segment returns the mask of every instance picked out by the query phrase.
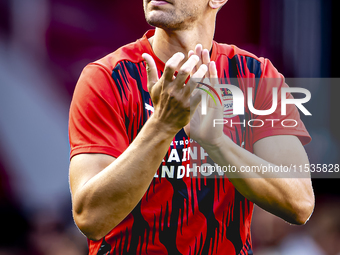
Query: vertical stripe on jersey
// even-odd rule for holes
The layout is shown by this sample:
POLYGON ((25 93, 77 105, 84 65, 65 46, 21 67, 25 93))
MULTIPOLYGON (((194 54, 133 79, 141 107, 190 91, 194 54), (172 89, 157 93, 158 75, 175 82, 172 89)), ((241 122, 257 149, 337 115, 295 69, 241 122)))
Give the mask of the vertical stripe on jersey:
MULTIPOLYGON (((130 87, 134 85, 130 81, 131 78, 134 79, 139 91, 140 91, 142 87, 142 83, 141 78, 142 77, 141 66, 140 68, 141 63, 137 64, 127 61, 122 61, 116 65, 112 72, 112 77, 116 85, 118 90, 121 97, 122 102, 125 103, 129 101, 129 95, 135 88, 130 87)), ((138 133, 142 127, 146 120, 143 119, 144 114, 137 108, 136 114, 135 112, 133 116, 130 116, 130 113, 125 111, 124 107, 124 113, 125 121, 124 119, 126 130, 129 138, 130 144, 134 138, 138 133)), ((143 96, 141 99, 143 104, 144 109, 144 100, 143 96)))

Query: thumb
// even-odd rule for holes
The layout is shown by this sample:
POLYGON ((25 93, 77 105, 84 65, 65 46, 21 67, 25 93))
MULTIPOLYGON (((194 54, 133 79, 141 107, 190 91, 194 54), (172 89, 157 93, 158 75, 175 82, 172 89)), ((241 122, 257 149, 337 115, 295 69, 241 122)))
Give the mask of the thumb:
POLYGON ((150 94, 152 88, 156 83, 158 80, 158 73, 156 64, 154 60, 150 54, 145 53, 141 55, 146 62, 147 78, 148 82, 147 87, 150 94))

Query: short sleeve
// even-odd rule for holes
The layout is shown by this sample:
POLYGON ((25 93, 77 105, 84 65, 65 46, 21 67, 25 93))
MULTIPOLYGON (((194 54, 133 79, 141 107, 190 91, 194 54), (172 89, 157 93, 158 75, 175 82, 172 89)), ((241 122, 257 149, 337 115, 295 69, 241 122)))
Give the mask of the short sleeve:
MULTIPOLYGON (((304 146, 312 140, 304 124, 301 120, 299 111, 295 105, 291 104, 287 104, 286 109, 286 115, 281 115, 281 96, 282 88, 288 87, 282 74, 281 75, 268 59, 264 59, 264 69, 261 78, 255 91, 253 100, 255 109, 267 110, 271 108, 273 103, 273 88, 276 87, 278 92, 277 101, 277 108, 271 115, 253 115, 253 119, 263 121, 260 123, 266 123, 260 128, 253 128, 253 144, 257 141, 268 136, 281 135, 296 135, 304 146)), ((291 94, 287 92, 286 98, 294 98, 291 94)))
POLYGON ((85 67, 77 83, 71 103, 69 115, 69 138, 71 150, 70 157, 82 153, 101 153, 110 155, 117 158, 129 145, 129 141, 124 122, 124 111, 119 92, 108 70, 101 65, 92 63, 85 67))

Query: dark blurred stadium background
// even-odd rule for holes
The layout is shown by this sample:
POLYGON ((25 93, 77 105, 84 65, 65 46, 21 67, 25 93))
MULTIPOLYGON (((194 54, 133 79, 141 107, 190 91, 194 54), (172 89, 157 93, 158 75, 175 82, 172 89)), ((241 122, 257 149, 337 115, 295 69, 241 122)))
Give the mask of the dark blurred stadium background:
MULTIPOLYGON (((86 239, 78 232, 72 220, 68 178, 69 149, 67 132, 68 108, 75 85, 82 68, 87 64, 142 36, 150 27, 144 20, 141 0, 126 1, 106 0, 0 0, 0 255, 69 255, 87 254, 86 239)), ((340 77, 340 64, 339 18, 335 0, 230 0, 218 15, 215 40, 236 45, 271 60, 281 73, 290 78, 340 77)), ((317 203, 315 212, 309 223, 302 227, 293 227, 257 208, 254 213, 253 238, 255 255, 340 255, 339 179, 313 179, 317 203)), ((317 88, 311 95, 317 103, 312 106, 313 117, 305 122, 314 140, 307 148, 312 163, 339 163, 340 124, 338 120, 340 86, 335 83, 317 88)))

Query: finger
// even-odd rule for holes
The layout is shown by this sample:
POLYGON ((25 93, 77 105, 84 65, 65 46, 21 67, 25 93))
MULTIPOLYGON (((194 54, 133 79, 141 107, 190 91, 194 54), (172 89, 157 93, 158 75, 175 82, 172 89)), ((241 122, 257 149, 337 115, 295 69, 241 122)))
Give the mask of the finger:
POLYGON ((211 61, 208 65, 208 69, 210 76, 210 84, 214 87, 217 83, 218 85, 218 76, 217 72, 216 63, 213 61, 211 61))
POLYGON ((210 54, 208 50, 207 49, 203 49, 205 50, 202 50, 202 63, 207 65, 210 61, 210 54))
POLYGON ((166 62, 164 70, 163 76, 166 81, 170 82, 173 80, 174 76, 174 74, 178 68, 180 63, 182 62, 185 57, 185 56, 183 53, 179 52, 177 53, 176 53, 166 62))
POLYGON ((191 78, 189 81, 189 86, 185 86, 184 91, 185 94, 187 95, 192 93, 198 85, 197 81, 200 81, 205 75, 208 70, 208 67, 205 65, 201 65, 199 69, 197 71, 191 78))
POLYGON ((158 73, 155 61, 154 60, 150 54, 144 53, 142 56, 146 63, 147 77, 148 82, 147 85, 148 91, 151 92, 152 87, 155 85, 158 80, 158 73))
POLYGON ((208 66, 204 64, 202 64, 197 71, 197 72, 190 78, 195 80, 197 81, 202 79, 208 70, 208 66))
MULTIPOLYGON (((208 65, 209 65, 210 61, 210 54, 208 50, 207 49, 203 49, 205 50, 202 50, 202 63, 208 65)), ((209 79, 210 75, 209 68, 208 67, 208 71, 205 77, 208 77, 209 79)))
MULTIPOLYGON (((217 72, 216 63, 213 61, 211 61, 208 66, 208 67, 210 74, 210 83, 212 87, 215 87, 215 91, 217 92, 219 99, 216 103, 217 105, 217 107, 221 107, 223 103, 222 102, 222 96, 221 89, 215 86, 220 83, 218 81, 218 76, 217 72)), ((211 104, 213 103, 211 102, 210 102, 211 104)))
MULTIPOLYGON (((194 55, 195 55, 195 52, 192 50, 191 49, 188 53, 188 58, 189 58, 194 55)), ((190 74, 191 76, 196 72, 198 68, 197 65, 193 68, 193 69, 191 73, 190 74)))
POLYGON ((201 56, 203 48, 202 44, 197 44, 195 48, 195 54, 201 58, 201 56))
POLYGON ((185 82, 189 76, 193 69, 199 61, 199 57, 196 55, 192 55, 181 67, 178 72, 176 79, 176 83, 179 88, 183 88, 183 86, 185 82))
POLYGON ((195 55, 195 52, 192 50, 191 49, 188 53, 188 58, 189 58, 193 55, 195 55))
POLYGON ((194 74, 197 71, 202 63, 202 52, 203 48, 202 44, 197 44, 195 47, 195 51, 194 51, 197 56, 199 56, 200 60, 197 64, 195 68, 194 74))
MULTIPOLYGON (((218 83, 219 85, 217 69, 216 67, 216 63, 213 61, 211 61, 208 67, 210 75, 210 83, 212 87, 215 87, 218 83)), ((217 92, 220 99, 222 99, 222 93, 220 88, 216 88, 216 92, 217 92)))

